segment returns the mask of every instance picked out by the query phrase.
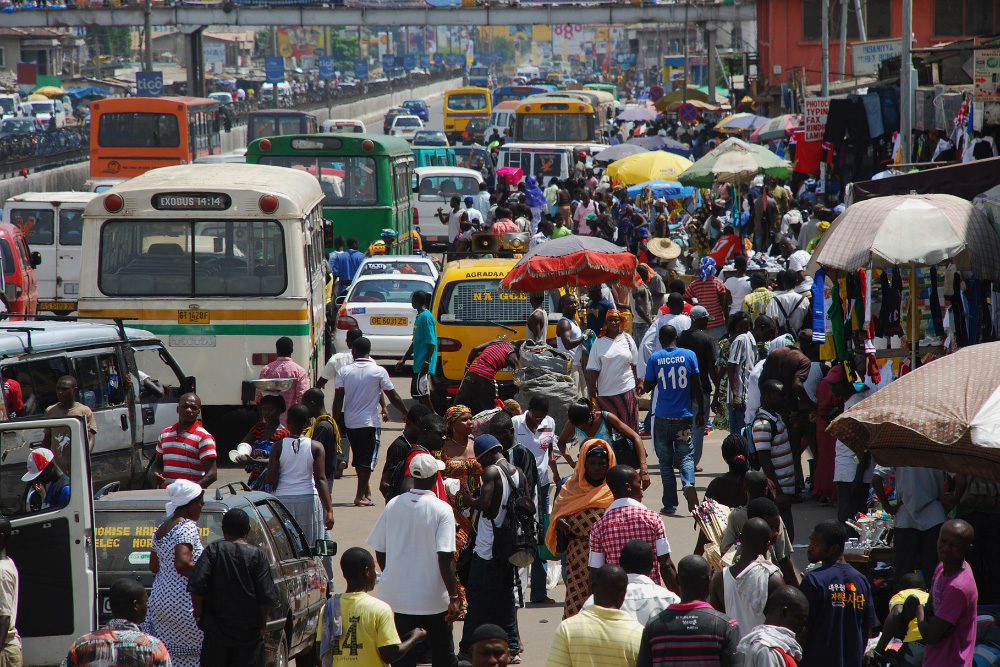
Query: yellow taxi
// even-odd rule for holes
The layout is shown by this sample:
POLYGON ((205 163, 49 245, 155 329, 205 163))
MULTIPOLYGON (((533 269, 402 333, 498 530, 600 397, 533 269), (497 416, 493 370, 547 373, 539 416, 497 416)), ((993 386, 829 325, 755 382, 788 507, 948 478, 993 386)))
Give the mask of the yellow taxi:
MULTIPOLYGON (((432 378, 432 398, 436 407, 449 405, 464 376, 470 352, 478 345, 504 336, 511 342, 525 339, 527 318, 532 311, 528 293, 500 290, 500 283, 518 260, 510 258, 467 259, 450 262, 443 267, 430 308, 437 322, 439 364, 432 378)), ((561 317, 555 296, 549 291, 545 305, 549 313, 548 339, 554 338, 556 321, 561 317)), ((514 394, 512 375, 509 370, 496 374, 501 397, 514 394)))

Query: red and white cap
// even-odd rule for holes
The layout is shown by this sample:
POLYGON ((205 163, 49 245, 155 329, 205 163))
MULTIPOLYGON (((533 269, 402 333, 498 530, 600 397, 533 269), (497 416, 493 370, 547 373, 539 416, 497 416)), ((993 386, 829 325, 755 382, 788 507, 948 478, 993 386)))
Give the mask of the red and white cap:
POLYGON ((39 448, 31 451, 28 458, 27 465, 28 471, 20 478, 25 482, 30 482, 37 478, 54 459, 54 455, 51 450, 44 448, 39 448))

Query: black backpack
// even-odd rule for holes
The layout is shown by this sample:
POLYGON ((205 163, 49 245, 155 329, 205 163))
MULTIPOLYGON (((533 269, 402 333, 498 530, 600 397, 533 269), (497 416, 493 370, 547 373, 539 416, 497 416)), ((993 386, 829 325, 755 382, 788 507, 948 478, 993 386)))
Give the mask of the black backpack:
POLYGON ((504 520, 499 526, 491 519, 494 537, 493 548, 493 556, 495 560, 505 561, 517 567, 524 567, 532 563, 537 555, 538 540, 537 536, 538 528, 535 505, 530 495, 523 490, 521 486, 514 483, 512 477, 502 467, 497 466, 501 473, 506 477, 511 490, 506 505, 507 510, 504 520))
POLYGON ((393 498, 401 494, 403 482, 406 476, 406 464, 410 457, 415 452, 431 453, 421 445, 413 445, 410 450, 403 459, 392 468, 390 479, 390 487, 386 499, 386 504, 393 498))
POLYGON ((798 330, 793 329, 790 323, 790 318, 805 300, 809 296, 804 294, 794 304, 790 312, 786 313, 780 301, 776 299, 773 301, 783 318, 783 322, 777 326, 777 334, 782 335, 789 334, 793 336, 797 336, 798 330))

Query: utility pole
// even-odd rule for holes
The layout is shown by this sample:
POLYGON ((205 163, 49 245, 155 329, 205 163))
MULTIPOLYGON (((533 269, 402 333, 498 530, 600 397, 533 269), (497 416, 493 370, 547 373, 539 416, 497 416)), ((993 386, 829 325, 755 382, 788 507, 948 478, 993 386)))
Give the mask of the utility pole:
POLYGON ((900 146, 901 162, 905 164, 911 162, 912 149, 913 105, 913 83, 915 74, 912 64, 912 13, 913 9, 912 0, 902 0, 902 24, 900 90, 900 109, 901 113, 900 124, 900 146))
POLYGON ((690 31, 689 18, 690 0, 685 0, 684 41, 683 69, 684 81, 684 87, 682 93, 682 100, 685 104, 687 100, 689 80, 688 81, 689 71, 688 61, 689 57, 689 39, 690 31))
POLYGON ((144 5, 144 71, 149 72, 153 70, 152 37, 151 2, 151 0, 145 0, 144 5))
POLYGON ((867 40, 866 25, 865 27, 864 17, 861 6, 861 0, 854 0, 854 6, 857 18, 859 40, 863 42, 867 40))
POLYGON ((829 95, 829 50, 830 46, 829 41, 830 24, 829 7, 830 0, 822 0, 821 9, 821 96, 825 97, 829 95))
POLYGON ((846 62, 846 57, 848 17, 848 9, 847 0, 841 0, 840 31, 840 42, 839 67, 837 81, 843 81, 845 76, 846 62))

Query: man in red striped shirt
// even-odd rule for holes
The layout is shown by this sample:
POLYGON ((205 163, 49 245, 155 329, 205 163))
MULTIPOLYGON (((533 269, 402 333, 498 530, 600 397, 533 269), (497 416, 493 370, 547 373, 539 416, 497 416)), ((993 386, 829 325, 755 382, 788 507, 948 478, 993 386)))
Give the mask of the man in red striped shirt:
POLYGON ((466 373, 453 402, 454 405, 466 405, 474 415, 485 410, 501 407, 497 402, 496 373, 505 367, 513 366, 517 355, 517 348, 504 340, 494 340, 477 346, 470 352, 466 373))
POLYGON ((180 398, 177 410, 179 419, 176 424, 162 431, 158 440, 153 468, 154 478, 164 487, 181 478, 198 483, 204 488, 208 488, 217 478, 216 443, 213 437, 198 421, 202 403, 195 393, 188 393, 180 398))

